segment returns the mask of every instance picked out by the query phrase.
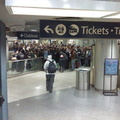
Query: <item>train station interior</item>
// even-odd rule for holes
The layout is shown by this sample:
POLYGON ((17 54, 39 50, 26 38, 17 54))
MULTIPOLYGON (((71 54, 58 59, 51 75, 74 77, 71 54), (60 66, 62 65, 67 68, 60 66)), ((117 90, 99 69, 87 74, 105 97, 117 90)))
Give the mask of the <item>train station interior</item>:
POLYGON ((0 0, 0 120, 120 120, 120 63, 120 6, 120 0, 60 0, 59 1, 53 0, 31 0, 27 1, 23 0, 0 0), (46 89, 46 72, 44 69, 44 65, 50 54, 56 62, 56 68, 57 68, 53 84, 53 88, 51 92, 46 89), (66 60, 62 66, 60 63, 61 54, 66 60), (76 53, 73 59, 72 56, 74 51, 76 53))

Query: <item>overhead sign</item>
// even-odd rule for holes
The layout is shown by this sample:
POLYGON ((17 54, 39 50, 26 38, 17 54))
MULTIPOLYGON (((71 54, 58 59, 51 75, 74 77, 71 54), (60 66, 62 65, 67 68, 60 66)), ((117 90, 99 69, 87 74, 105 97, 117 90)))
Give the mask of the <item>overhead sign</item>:
POLYGON ((43 38, 120 38, 120 23, 110 22, 95 22, 79 21, 65 21, 49 20, 40 20, 40 37, 43 38))
POLYGON ((39 39, 39 32, 17 32, 17 35, 18 39, 39 39))
POLYGON ((104 71, 105 73, 103 74, 108 75, 118 75, 118 66, 119 66, 118 62, 119 64, 118 59, 105 59, 105 64, 104 69, 105 67, 104 71))

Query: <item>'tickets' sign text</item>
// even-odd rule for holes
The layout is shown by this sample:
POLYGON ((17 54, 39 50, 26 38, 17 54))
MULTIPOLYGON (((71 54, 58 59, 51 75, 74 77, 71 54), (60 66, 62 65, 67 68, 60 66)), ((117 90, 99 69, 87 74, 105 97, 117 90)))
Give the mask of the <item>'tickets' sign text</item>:
POLYGON ((43 38, 118 38, 116 39, 120 38, 120 23, 108 22, 94 22, 78 21, 54 21, 50 20, 52 21, 46 20, 40 20, 40 37, 43 38))

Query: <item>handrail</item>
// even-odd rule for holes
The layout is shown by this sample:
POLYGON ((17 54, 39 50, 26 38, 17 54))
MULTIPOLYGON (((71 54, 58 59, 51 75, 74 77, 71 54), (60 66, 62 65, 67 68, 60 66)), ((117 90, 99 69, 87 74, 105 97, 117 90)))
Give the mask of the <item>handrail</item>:
POLYGON ((35 58, 30 58, 18 60, 17 59, 15 60, 8 60, 8 62, 13 62, 22 61, 29 60, 33 60, 38 58, 42 59, 42 57, 39 57, 35 58))
POLYGON ((43 65, 44 61, 43 58, 39 57, 37 58, 33 58, 18 60, 9 60, 7 63, 7 76, 9 77, 13 77, 17 75, 25 74, 33 72, 37 70, 38 71, 39 69, 39 71, 43 70, 43 65))

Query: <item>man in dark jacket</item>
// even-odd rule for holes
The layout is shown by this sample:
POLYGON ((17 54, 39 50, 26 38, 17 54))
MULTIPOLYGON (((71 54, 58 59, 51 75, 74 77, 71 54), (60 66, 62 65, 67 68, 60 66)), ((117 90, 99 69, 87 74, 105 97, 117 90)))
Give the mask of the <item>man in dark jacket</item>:
POLYGON ((60 70, 58 71, 63 72, 65 70, 66 64, 66 59, 65 58, 61 53, 59 62, 60 68, 60 70))

